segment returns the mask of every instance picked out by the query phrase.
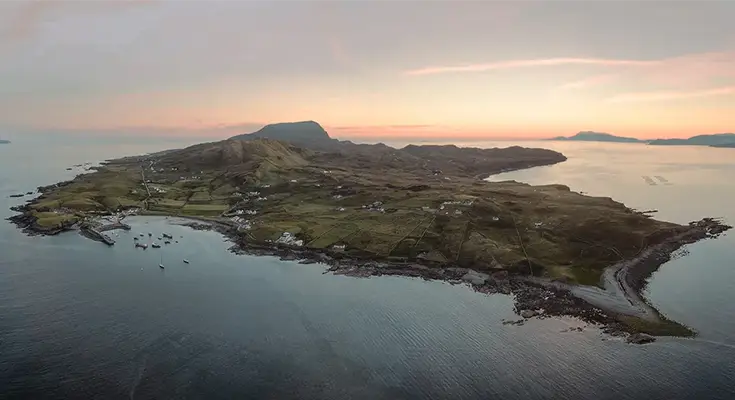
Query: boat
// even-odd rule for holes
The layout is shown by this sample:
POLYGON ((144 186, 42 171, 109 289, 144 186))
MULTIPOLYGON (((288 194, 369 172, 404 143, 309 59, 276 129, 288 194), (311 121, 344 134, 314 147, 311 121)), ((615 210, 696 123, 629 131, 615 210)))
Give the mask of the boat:
POLYGON ((158 244, 154 242, 154 243, 151 244, 151 247, 154 248, 158 248, 162 247, 158 244))
POLYGON ((189 261, 187 259, 183 259, 183 261, 185 264, 189 264, 189 261))
POLYGON ((134 237, 133 239, 134 241, 138 241, 139 240, 138 237, 134 237))
POLYGON ((161 256, 161 260, 159 264, 159 268, 161 269, 165 269, 165 268, 162 261, 162 254, 161 256))
POLYGON ((167 244, 171 244, 171 242, 167 240, 167 241, 164 242, 164 244, 169 245, 167 244))
POLYGON ((166 233, 164 233, 161 235, 165 238, 169 239, 173 239, 173 236, 166 233))
POLYGON ((149 232, 148 235, 150 237, 152 237, 152 233, 149 232))
POLYGON ((145 249, 144 250, 149 246, 146 244, 136 243, 135 245, 136 249, 138 247, 145 249))

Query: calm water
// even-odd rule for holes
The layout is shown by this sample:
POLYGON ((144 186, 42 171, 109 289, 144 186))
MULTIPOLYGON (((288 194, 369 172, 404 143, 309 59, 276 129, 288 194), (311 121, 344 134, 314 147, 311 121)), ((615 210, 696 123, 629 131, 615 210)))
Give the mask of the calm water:
MULTIPOLYGON (((565 328, 581 324, 573 319, 535 320, 521 327, 502 326, 501 320, 512 317, 512 300, 504 295, 483 296, 460 286, 396 277, 361 279, 323 275, 321 266, 281 262, 275 259, 231 255, 221 235, 169 225, 163 218, 133 220, 133 232, 119 234, 118 245, 109 248, 71 233, 48 238, 26 237, 4 221, 0 222, 0 398, 118 398, 417 399, 432 398, 483 399, 504 398, 647 399, 734 398, 735 390, 735 303, 731 301, 735 282, 735 235, 689 247, 690 256, 671 262, 654 275, 647 291, 652 301, 668 315, 689 324, 701 333, 698 339, 664 339, 643 347, 605 339, 594 327, 579 333, 559 333, 565 328), (135 251, 131 236, 148 232, 170 232, 181 242, 159 250, 135 251), (161 254, 167 270, 158 270, 161 254)), ((594 195, 611 196, 639 209, 658 208, 659 217, 680 222, 711 215, 735 219, 731 204, 734 192, 735 151, 700 148, 657 148, 628 145, 542 143, 560 148, 571 160, 556 166, 506 174, 498 178, 540 183, 559 182, 594 195), (640 177, 658 175, 671 184, 650 186, 640 177)), ((0 217, 9 217, 8 206, 24 201, 6 196, 74 176, 66 167, 78 163, 181 146, 198 140, 167 141, 150 139, 143 143, 109 140, 56 141, 55 147, 20 141, 0 148, 0 217)))

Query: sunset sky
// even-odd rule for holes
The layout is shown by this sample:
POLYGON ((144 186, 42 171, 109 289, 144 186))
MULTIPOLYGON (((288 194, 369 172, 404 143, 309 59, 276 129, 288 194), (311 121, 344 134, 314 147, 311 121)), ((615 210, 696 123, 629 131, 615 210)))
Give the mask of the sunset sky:
POLYGON ((466 1, 284 1, 144 0, 124 2, 106 1, 0 1, 0 126, 21 128, 89 130, 166 128, 173 132, 219 132, 222 127, 249 132, 268 122, 317 120, 335 137, 496 138, 526 138, 573 134, 584 129, 638 137, 675 137, 735 131, 735 1, 466 1))

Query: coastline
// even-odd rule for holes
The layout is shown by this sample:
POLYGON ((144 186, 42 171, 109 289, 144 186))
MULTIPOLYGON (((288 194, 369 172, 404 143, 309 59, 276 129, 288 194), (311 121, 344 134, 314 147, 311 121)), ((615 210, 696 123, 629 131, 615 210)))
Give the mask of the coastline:
MULTIPOLYGON (((465 284, 479 292, 489 294, 495 293, 512 294, 515 299, 515 311, 524 319, 507 323, 521 325, 526 319, 556 316, 571 316, 602 326, 604 331, 614 334, 631 334, 633 341, 642 343, 654 340, 649 337, 634 336, 643 333, 664 336, 691 336, 695 333, 684 326, 665 319, 655 308, 648 304, 641 294, 647 279, 681 247, 708 238, 715 237, 731 228, 715 219, 707 218, 681 226, 679 233, 663 232, 663 241, 642 248, 635 257, 626 259, 604 268, 600 287, 566 283, 562 281, 531 276, 519 271, 510 272, 506 269, 487 269, 482 272, 460 265, 455 261, 433 261, 419 257, 415 258, 382 256, 367 254, 350 255, 332 248, 315 248, 295 247, 273 241, 260 242, 248 240, 250 234, 238 230, 237 224, 221 217, 202 217, 147 210, 145 206, 137 214, 141 216, 166 216, 172 223, 198 229, 214 230, 224 235, 234 243, 230 250, 236 253, 277 257, 286 261, 297 261, 303 264, 321 263, 327 266, 325 273, 358 277, 394 275, 444 281, 454 284, 465 284)), ((22 205, 11 207, 17 214, 7 218, 29 235, 55 235, 66 231, 77 230, 84 234, 88 216, 102 217, 112 212, 97 212, 93 214, 76 213, 73 219, 63 221, 57 226, 43 226, 38 224, 30 206, 35 198, 22 205)), ((556 164, 563 161, 545 162, 536 165, 518 164, 490 174, 475 175, 474 180, 500 173, 556 164)), ((77 178, 37 188, 40 196, 73 183, 77 178)), ((141 176, 149 199, 151 195, 147 187, 145 172, 141 176)), ((97 240, 104 237, 100 234, 84 235, 97 240)))
POLYGON ((656 336, 668 336, 691 337, 697 335, 692 329, 666 318, 645 300, 641 293, 649 277, 662 265, 669 261, 676 252, 685 246, 702 240, 715 238, 732 228, 711 217, 691 222, 688 230, 661 243, 645 248, 635 258, 621 261, 605 269, 603 277, 604 289, 585 285, 574 285, 542 278, 508 274, 506 270, 490 274, 448 264, 407 262, 356 259, 334 251, 305 249, 280 245, 264 246, 243 241, 233 228, 220 222, 197 218, 181 217, 171 217, 185 220, 176 224, 199 230, 214 230, 226 236, 235 243, 230 249, 233 253, 260 256, 272 256, 284 261, 297 261, 302 264, 325 264, 325 273, 364 278, 375 276, 391 275, 445 281, 452 284, 464 284, 478 292, 486 294, 500 293, 514 296, 514 310, 522 319, 504 322, 509 325, 522 325, 527 319, 566 316, 576 317, 588 323, 599 325, 605 333, 615 336, 626 336, 629 343, 643 344, 654 341, 656 336))
MULTIPOLYGON (((717 237, 732 228, 716 219, 708 218, 690 223, 684 232, 641 250, 636 257, 621 261, 604 269, 601 287, 569 283, 526 275, 510 274, 504 270, 486 273, 448 263, 431 262, 427 260, 401 261, 379 258, 357 258, 331 249, 311 249, 272 243, 266 245, 250 242, 238 232, 235 225, 218 218, 170 215, 158 213, 142 212, 139 217, 164 217, 172 224, 186 226, 195 230, 212 230, 222 234, 235 244, 229 250, 237 254, 278 257, 281 261, 295 261, 301 264, 325 264, 325 273, 365 278, 376 276, 391 275, 444 281, 453 284, 463 284, 480 293, 489 294, 499 293, 514 296, 514 310, 522 319, 504 322, 509 325, 522 325, 527 319, 566 316, 576 317, 588 323, 599 325, 605 333, 615 336, 627 336, 630 343, 647 343, 655 340, 654 336, 694 336, 695 332, 689 328, 665 318, 642 297, 641 293, 649 276, 683 247, 705 239, 717 237)), ((77 230, 82 234, 84 230, 78 222, 52 228, 41 227, 35 224, 32 217, 22 213, 25 206, 17 206, 12 209, 19 213, 7 219, 31 235, 55 235, 63 232, 77 230)))

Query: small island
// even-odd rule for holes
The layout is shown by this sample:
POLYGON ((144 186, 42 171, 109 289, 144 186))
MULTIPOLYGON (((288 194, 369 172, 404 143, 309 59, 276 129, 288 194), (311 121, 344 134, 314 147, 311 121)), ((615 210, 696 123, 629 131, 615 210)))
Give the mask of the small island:
POLYGON ((482 293, 513 293, 517 311, 524 318, 548 315, 571 315, 606 326, 609 332, 628 332, 635 343, 651 340, 639 335, 691 335, 692 331, 663 317, 639 296, 647 277, 683 245, 721 234, 731 227, 709 218, 683 225, 656 220, 609 198, 584 196, 562 185, 533 186, 513 181, 490 182, 483 179, 491 174, 559 163, 567 160, 561 153, 544 149, 516 147, 485 149, 432 145, 409 145, 399 150, 382 144, 360 145, 333 139, 314 121, 266 126, 260 133, 146 155, 111 160, 71 180, 39 188, 40 196, 13 209, 19 213, 9 219, 29 233, 54 234, 78 228, 105 242, 99 218, 132 214, 187 217, 194 228, 217 229, 234 240, 236 251, 328 264, 330 272, 354 276, 401 275, 468 284, 482 293), (288 140, 295 136, 299 146, 288 140))
POLYGON ((8 140, 0 139, 0 144, 9 144, 12 143, 8 140))
POLYGON ((645 143, 644 141, 634 138, 617 136, 607 133, 588 131, 583 131, 569 137, 559 136, 546 140, 557 141, 583 141, 606 142, 633 143, 645 143))

